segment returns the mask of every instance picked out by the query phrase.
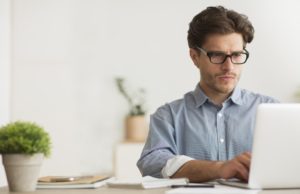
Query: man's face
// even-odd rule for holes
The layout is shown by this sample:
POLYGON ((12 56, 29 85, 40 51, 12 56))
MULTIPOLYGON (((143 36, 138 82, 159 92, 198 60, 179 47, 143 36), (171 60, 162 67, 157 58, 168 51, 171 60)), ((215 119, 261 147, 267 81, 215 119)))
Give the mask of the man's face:
MULTIPOLYGON (((192 58, 196 66, 199 68, 201 77, 200 85, 204 91, 217 95, 227 95, 231 93, 236 86, 239 80, 241 74, 242 66, 244 65, 238 64, 233 64, 229 56, 224 63, 220 64, 215 64, 211 63, 209 57, 205 54, 197 50, 191 49, 190 52, 192 58)), ((201 47, 208 52, 214 51, 226 53, 228 56, 234 52, 238 52, 243 51, 243 39, 241 34, 237 33, 233 33, 225 35, 214 34, 207 37, 205 42, 201 47)))

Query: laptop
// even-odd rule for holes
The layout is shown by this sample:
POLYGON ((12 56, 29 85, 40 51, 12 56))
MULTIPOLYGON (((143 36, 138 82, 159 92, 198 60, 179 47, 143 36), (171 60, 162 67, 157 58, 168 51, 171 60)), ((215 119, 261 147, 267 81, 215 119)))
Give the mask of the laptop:
POLYGON ((257 110, 252 149, 252 155, 248 183, 244 183, 234 180, 219 180, 218 183, 250 189, 259 189, 300 188, 300 104, 260 104, 257 110))

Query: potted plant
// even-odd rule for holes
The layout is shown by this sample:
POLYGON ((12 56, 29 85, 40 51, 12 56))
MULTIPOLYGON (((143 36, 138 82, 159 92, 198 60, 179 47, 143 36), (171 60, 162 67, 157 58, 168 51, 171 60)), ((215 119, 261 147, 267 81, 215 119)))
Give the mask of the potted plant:
POLYGON ((17 122, 12 122, 0 128, 0 153, 2 154, 2 158, 10 191, 18 191, 22 192, 33 191, 35 190, 39 174, 40 169, 44 156, 48 157, 50 154, 50 147, 51 145, 50 138, 47 132, 45 132, 43 128, 32 122, 16 121, 17 122))
POLYGON ((123 78, 116 78, 116 83, 119 91, 125 98, 129 106, 129 111, 125 119, 125 137, 126 141, 138 142, 142 142, 145 141, 148 133, 148 127, 145 116, 146 115, 145 102, 145 90, 141 88, 135 91, 129 91, 129 90, 125 85, 125 79, 123 78))

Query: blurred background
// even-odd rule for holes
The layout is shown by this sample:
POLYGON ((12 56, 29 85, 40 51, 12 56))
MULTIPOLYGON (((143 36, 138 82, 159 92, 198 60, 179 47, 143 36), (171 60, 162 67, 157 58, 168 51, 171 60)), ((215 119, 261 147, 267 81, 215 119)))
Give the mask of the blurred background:
MULTIPOLYGON (((254 91, 277 98, 282 102, 300 102, 296 95, 300 85, 300 59, 299 55, 300 31, 300 2, 296 0, 253 0, 249 1, 231 0, 218 1, 214 0, 88 0, 0 0, 0 125, 13 120, 28 120, 37 122, 49 132, 53 143, 52 156, 44 162, 41 175, 67 175, 101 173, 113 173, 114 169, 113 159, 115 146, 124 140, 124 118, 128 111, 127 103, 118 91, 114 79, 118 76, 124 77, 134 87, 140 87, 146 90, 146 97, 148 118, 160 105, 182 97, 185 93, 194 89, 199 79, 199 74, 189 57, 189 51, 186 38, 189 23, 192 17, 208 6, 221 5, 247 15, 255 28, 254 41, 246 47, 250 53, 250 58, 244 66, 244 71, 239 86, 254 91)), ((0 173, 0 185, 5 184, 5 175, 1 164, 0 173)))

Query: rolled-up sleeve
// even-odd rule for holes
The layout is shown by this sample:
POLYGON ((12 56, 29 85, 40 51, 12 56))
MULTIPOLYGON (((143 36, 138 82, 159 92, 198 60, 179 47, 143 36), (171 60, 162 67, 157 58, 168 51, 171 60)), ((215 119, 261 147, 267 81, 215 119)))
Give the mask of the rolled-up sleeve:
POLYGON ((166 164, 169 159, 174 157, 178 153, 174 138, 174 128, 172 124, 172 118, 171 114, 167 105, 165 105, 157 110, 157 112, 150 117, 150 129, 148 137, 143 150, 140 158, 137 163, 139 169, 143 176, 149 175, 155 177, 162 178, 161 170, 166 164))

